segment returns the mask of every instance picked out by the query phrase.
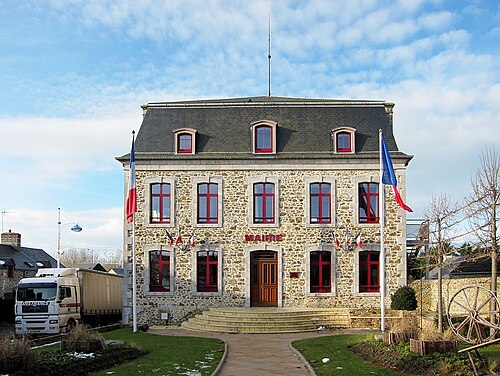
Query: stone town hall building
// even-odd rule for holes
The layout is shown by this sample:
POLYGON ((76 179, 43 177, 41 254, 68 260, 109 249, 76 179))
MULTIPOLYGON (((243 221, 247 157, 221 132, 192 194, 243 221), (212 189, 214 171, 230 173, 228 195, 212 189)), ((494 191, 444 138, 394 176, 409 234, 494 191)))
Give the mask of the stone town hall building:
MULTIPOLYGON (((193 313, 213 307, 250 307, 263 306, 286 307, 380 307, 379 264, 380 220, 378 207, 380 197, 378 132, 383 130, 403 197, 405 192, 405 171, 411 156, 399 151, 393 133, 393 103, 379 101, 304 99, 271 96, 248 98, 152 103, 143 106, 143 121, 135 141, 135 164, 138 207, 135 220, 137 273, 137 323, 156 324, 182 320, 193 313), (176 240, 180 232, 183 242, 170 244, 167 232, 176 240), (361 249, 353 239, 360 233, 363 243, 361 249), (339 238, 341 248, 334 246, 333 233, 339 238), (195 246, 190 245, 188 239, 193 232, 195 246)), ((406 283, 405 213, 395 202, 387 188, 385 241, 386 249, 386 305, 396 288, 406 283)), ((131 322, 132 290, 132 251, 131 225, 125 219, 125 322, 131 322)), ((125 188, 129 182, 129 158, 128 154, 118 158, 125 170, 125 188)))

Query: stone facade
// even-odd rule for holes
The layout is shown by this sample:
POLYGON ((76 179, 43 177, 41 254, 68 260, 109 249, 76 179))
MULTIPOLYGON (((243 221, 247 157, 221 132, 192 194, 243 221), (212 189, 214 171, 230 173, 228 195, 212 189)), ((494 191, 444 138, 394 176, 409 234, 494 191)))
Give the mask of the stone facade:
MULTIPOLYGON (((249 306, 249 253, 253 250, 276 250, 279 254, 278 271, 281 290, 278 305, 285 307, 322 307, 375 308, 380 306, 380 293, 359 293, 357 288, 359 262, 357 256, 361 250, 356 247, 347 251, 334 249, 332 241, 332 230, 343 236, 346 225, 352 237, 361 231, 364 244, 363 249, 379 250, 379 226, 353 224, 353 211, 358 212, 354 203, 357 191, 356 178, 360 176, 376 176, 377 172, 375 164, 372 170, 331 170, 312 171, 301 166, 268 166, 268 171, 252 170, 250 166, 237 166, 215 169, 187 170, 188 166, 170 166, 167 172, 159 166, 149 171, 136 171, 138 210, 136 217, 137 280, 139 288, 137 299, 139 323, 162 323, 161 314, 168 313, 169 320, 178 321, 193 313, 215 306, 249 306), (185 251, 169 244, 164 227, 148 228, 148 209, 145 204, 149 186, 144 181, 161 181, 162 177, 175 180, 176 213, 184 239, 194 230, 197 242, 204 241, 222 254, 222 292, 197 294, 193 290, 195 253, 203 245, 198 245, 185 251), (254 227, 248 223, 248 208, 247 179, 254 177, 276 177, 279 181, 279 227, 254 227), (193 203, 192 180, 201 177, 207 179, 217 177, 223 180, 223 226, 210 228, 193 224, 191 212, 193 203), (311 177, 320 178, 333 178, 336 184, 336 222, 334 227, 322 227, 308 228, 305 224, 308 217, 306 203, 306 179, 311 177), (308 293, 308 252, 321 248, 333 252, 334 258, 333 282, 334 286, 332 293, 308 293), (174 272, 173 291, 169 293, 147 292, 149 273, 147 251, 151 249, 170 250, 174 257, 174 272), (246 234, 268 234, 281 235, 281 241, 258 241, 252 242, 246 241, 246 234), (290 278, 290 272, 296 272, 296 278, 290 278)), ((405 236, 404 215, 395 202, 388 200, 386 210, 387 222, 385 240, 387 252, 386 286, 388 296, 406 282, 406 260, 403 240, 405 236)), ((172 234, 176 234, 176 228, 166 226, 172 234)), ((127 293, 131 305, 130 285, 127 293)), ((400 182, 405 176, 399 175, 400 182)))
MULTIPOLYGON (((360 292, 360 252, 380 250, 380 225, 359 223, 358 183, 379 181, 379 164, 378 151, 358 156, 353 153, 348 159, 332 158, 332 150, 321 155, 296 158, 289 156, 275 158, 271 155, 255 158, 251 155, 200 153, 185 158, 174 153, 137 153, 135 161, 137 202, 135 217, 135 236, 137 292, 137 320, 139 324, 162 324, 181 321, 198 312, 214 307, 253 307, 251 285, 251 258, 255 251, 268 251, 277 257, 276 307, 331 307, 380 309, 380 292, 360 292), (332 188, 332 223, 320 225, 310 222, 309 186, 310 182, 329 182, 332 188), (275 184, 275 222, 267 224, 253 224, 252 185, 256 182, 271 182, 275 184), (216 182, 218 186, 218 217, 216 223, 200 224, 196 222, 197 200, 196 184, 202 182, 216 182), (203 292, 197 291, 197 253, 201 250, 218 251, 217 291, 203 292), (171 185, 171 224, 151 224, 151 208, 150 185, 162 182, 171 185), (311 269, 310 252, 327 251, 331 256, 331 290, 327 292, 310 292, 311 269), (150 291, 150 252, 155 250, 170 251, 170 290, 164 292, 150 291), (332 236, 334 232, 343 242, 347 231, 350 239, 349 250, 335 247, 332 236), (180 228, 184 246, 170 245, 166 230, 175 238, 180 228), (359 232, 363 240, 362 248, 357 247, 354 239, 359 232), (195 246, 188 245, 185 240, 195 232, 195 246)), ((386 306, 390 305, 390 295, 400 286, 406 284, 405 213, 392 198, 392 190, 386 189, 385 229, 384 238, 386 253, 386 306)), ((124 323, 131 322, 133 298, 132 291, 132 225, 124 220, 124 253, 125 282, 124 323)), ((401 192, 404 198, 406 165, 410 158, 405 155, 393 161, 401 192)), ((129 178, 128 158, 121 157, 125 172, 125 197, 129 178)), ((172 129, 184 127, 197 128, 195 124, 175 124, 172 129)), ((382 116, 388 116, 392 128, 392 110, 384 112, 382 103, 382 116)), ((329 130, 324 137, 331 137, 329 130)), ((278 127, 285 122, 277 121, 278 127)), ((363 137, 357 136, 362 143, 363 137)))

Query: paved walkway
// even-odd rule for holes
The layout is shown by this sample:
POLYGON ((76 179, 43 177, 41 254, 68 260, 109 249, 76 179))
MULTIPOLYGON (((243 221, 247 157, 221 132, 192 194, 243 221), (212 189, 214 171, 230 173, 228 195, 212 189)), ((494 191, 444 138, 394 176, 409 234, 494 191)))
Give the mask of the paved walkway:
POLYGON ((197 332, 183 329, 167 327, 151 327, 148 332, 161 335, 190 336, 217 338, 226 342, 227 350, 222 366, 217 374, 219 376, 239 376, 243 375, 260 376, 279 376, 283 375, 290 376, 310 376, 314 374, 300 354, 291 348, 291 342, 300 339, 351 333, 354 332, 340 330, 333 332, 316 332, 277 334, 237 334, 202 332, 197 332))

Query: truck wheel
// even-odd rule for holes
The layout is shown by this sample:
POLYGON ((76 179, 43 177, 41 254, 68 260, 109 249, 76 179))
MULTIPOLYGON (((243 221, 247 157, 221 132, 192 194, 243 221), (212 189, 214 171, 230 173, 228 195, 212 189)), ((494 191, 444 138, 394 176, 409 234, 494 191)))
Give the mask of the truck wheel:
POLYGON ((76 324, 75 320, 71 319, 69 321, 68 319, 66 330, 67 333, 71 332, 76 326, 76 324))

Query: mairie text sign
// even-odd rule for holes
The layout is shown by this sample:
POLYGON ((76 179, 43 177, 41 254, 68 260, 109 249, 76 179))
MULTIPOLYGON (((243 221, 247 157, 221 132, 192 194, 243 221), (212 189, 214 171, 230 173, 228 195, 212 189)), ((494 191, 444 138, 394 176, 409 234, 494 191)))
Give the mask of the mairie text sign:
POLYGON ((283 241, 283 235, 281 234, 245 234, 245 241, 248 242, 252 242, 261 241, 270 242, 272 241, 279 242, 283 241))

